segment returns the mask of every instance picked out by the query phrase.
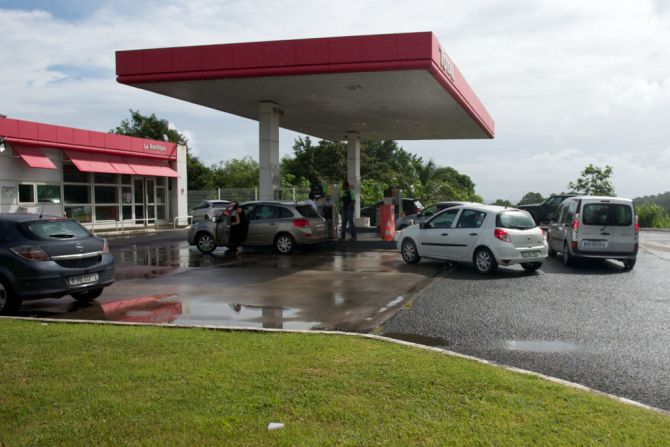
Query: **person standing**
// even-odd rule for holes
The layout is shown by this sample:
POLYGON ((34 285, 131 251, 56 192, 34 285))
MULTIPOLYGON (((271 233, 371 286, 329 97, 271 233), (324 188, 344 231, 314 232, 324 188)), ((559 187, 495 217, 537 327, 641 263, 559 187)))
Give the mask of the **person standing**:
POLYGON ((229 253, 231 255, 237 255, 240 247, 246 238, 246 217, 243 208, 239 206, 238 202, 235 201, 231 207, 232 210, 230 214, 230 231, 228 243, 229 253))
POLYGON ((318 212, 317 204, 316 203, 314 199, 315 199, 315 196, 313 192, 310 192, 309 194, 309 198, 303 202, 306 204, 312 206, 313 209, 318 212))
POLYGON ((343 182, 342 203, 342 208, 341 213, 342 221, 341 240, 346 240, 346 230, 348 224, 350 231, 352 240, 356 241, 356 229, 354 221, 354 200, 351 193, 349 181, 343 182))

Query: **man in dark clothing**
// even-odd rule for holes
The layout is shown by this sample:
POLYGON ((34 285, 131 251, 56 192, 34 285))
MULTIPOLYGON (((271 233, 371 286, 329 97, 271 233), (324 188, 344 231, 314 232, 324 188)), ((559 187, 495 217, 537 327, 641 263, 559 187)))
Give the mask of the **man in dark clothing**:
POLYGON ((356 240, 356 228, 354 222, 354 200, 351 193, 348 181, 343 182, 342 203, 342 208, 341 213, 342 221, 341 240, 345 240, 347 225, 349 225, 352 240, 356 240))

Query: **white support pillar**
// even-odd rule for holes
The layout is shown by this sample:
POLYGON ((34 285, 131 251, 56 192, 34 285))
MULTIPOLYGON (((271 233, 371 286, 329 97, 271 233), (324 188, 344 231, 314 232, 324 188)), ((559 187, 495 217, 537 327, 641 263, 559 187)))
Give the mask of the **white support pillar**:
POLYGON ((281 110, 276 103, 270 102, 262 102, 259 106, 259 172, 260 200, 274 200, 278 199, 280 184, 279 157, 279 119, 281 114, 281 110))
POLYGON ((360 218, 360 193, 361 189, 360 182, 360 139, 358 133, 349 133, 347 136, 348 143, 347 150, 347 180, 354 195, 355 199, 355 218, 360 218))

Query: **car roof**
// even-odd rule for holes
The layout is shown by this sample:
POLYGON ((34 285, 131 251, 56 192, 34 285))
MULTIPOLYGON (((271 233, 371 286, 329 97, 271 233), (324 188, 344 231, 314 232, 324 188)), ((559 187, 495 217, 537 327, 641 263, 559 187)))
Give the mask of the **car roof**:
POLYGON ((45 220, 70 220, 66 218, 60 216, 42 215, 40 218, 40 215, 33 213, 0 213, 0 220, 20 223, 23 222, 45 220))
POLYGON ((620 203, 633 203, 632 199, 624 198, 620 197, 606 196, 594 196, 583 195, 579 196, 575 196, 570 198, 571 199, 580 200, 585 201, 583 200, 604 201, 620 203))
POLYGON ((447 208, 449 210, 460 209, 464 208, 485 211, 490 212, 513 211, 523 211, 518 208, 514 207, 507 207, 495 205, 488 205, 472 202, 465 204, 447 208))
POLYGON ((243 202, 239 205, 252 205, 265 204, 278 205, 291 206, 295 206, 302 205, 298 203, 293 201, 271 200, 262 200, 260 201, 249 201, 243 202))

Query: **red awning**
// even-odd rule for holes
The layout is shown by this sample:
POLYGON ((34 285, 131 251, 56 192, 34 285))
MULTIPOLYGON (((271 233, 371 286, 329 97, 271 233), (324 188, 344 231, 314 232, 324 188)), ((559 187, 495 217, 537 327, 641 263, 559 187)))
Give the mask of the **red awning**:
POLYGON ((34 168, 53 169, 57 169, 53 162, 43 153, 41 149, 32 147, 12 145, 14 152, 20 156, 29 166, 34 168))
POLYGON ((124 159, 137 175, 172 177, 178 177, 178 173, 168 165, 160 160, 139 158, 135 157, 124 157, 124 159))
POLYGON ((119 156, 109 155, 87 152, 66 151, 67 155, 79 170, 85 172, 107 173, 118 174, 135 174, 134 170, 119 156))
POLYGON ((79 170, 85 172, 90 172, 137 175, 155 176, 178 177, 177 172, 171 168, 161 160, 130 157, 122 157, 118 156, 94 153, 88 153, 72 151, 65 151, 68 156, 79 170))

